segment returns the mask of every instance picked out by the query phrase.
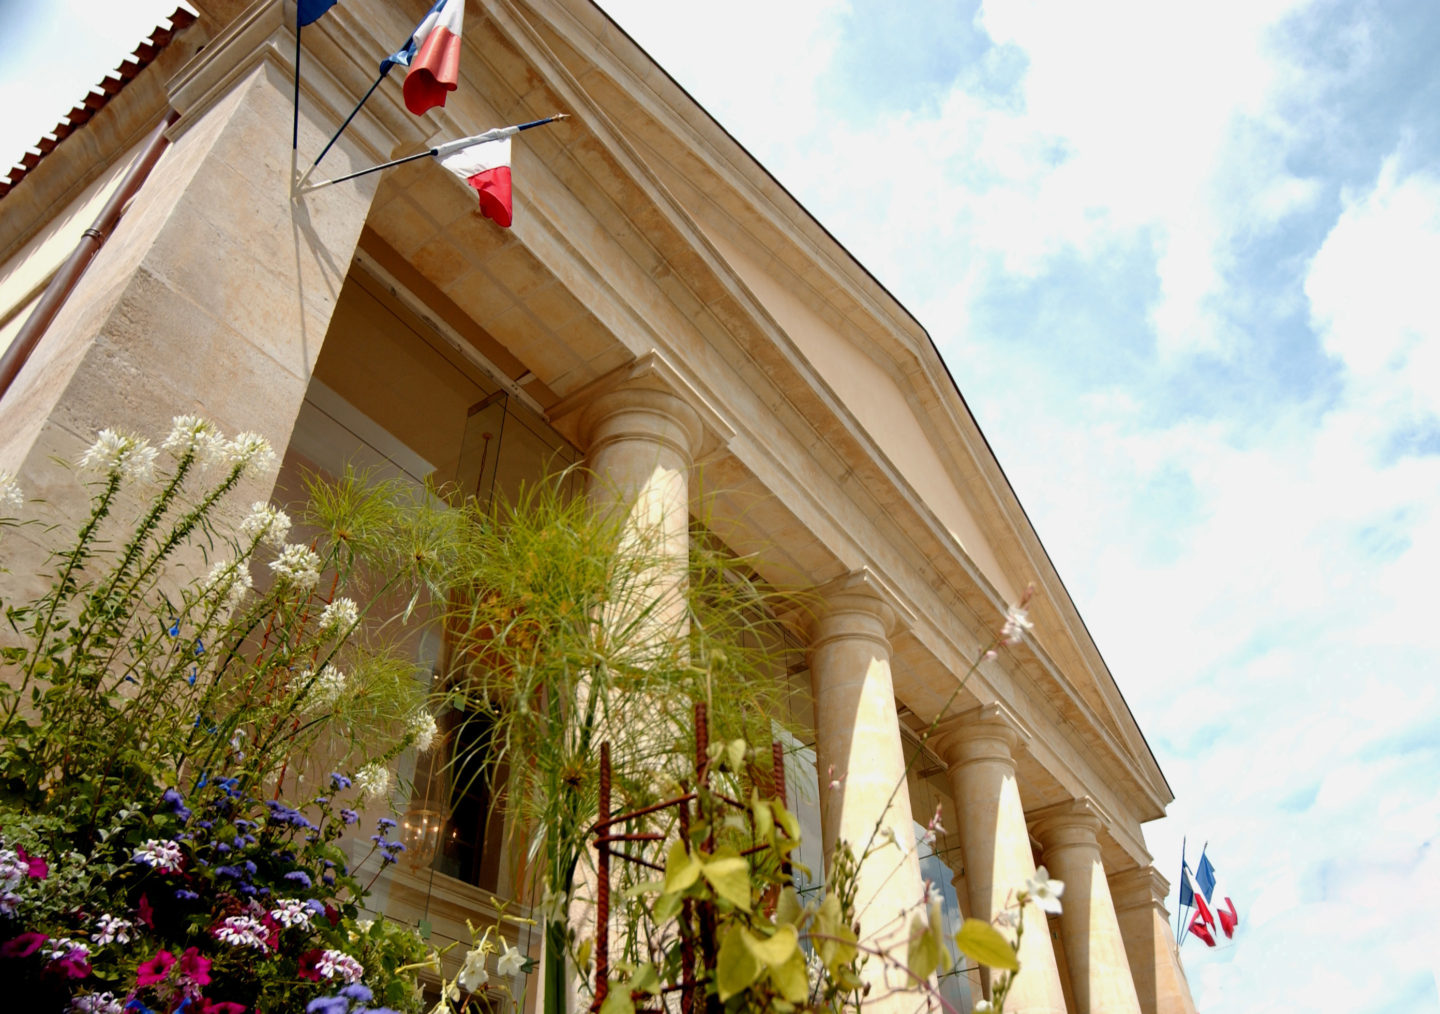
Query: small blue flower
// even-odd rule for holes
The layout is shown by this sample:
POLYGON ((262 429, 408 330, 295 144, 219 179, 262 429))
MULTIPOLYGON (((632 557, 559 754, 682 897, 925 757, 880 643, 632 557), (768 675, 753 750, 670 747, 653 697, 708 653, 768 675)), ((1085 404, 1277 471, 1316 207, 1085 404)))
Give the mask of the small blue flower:
POLYGON ((340 773, 332 772, 330 776, 333 787, 337 791, 342 791, 351 787, 351 779, 340 773))
POLYGON ((231 847, 229 844, 222 842, 215 843, 215 850, 223 854, 231 852, 231 847))
POLYGON ((201 639, 196 639, 194 647, 194 653, 197 657, 203 655, 205 652, 205 648, 201 639))
POLYGON ((382 833, 397 826, 396 820, 386 817, 382 817, 377 820, 377 826, 382 833))
POLYGON ((325 915, 324 905, 316 899, 311 898, 306 900, 305 904, 315 915, 325 915))
POLYGON ((184 901, 191 901, 198 900, 199 896, 196 892, 184 888, 175 890, 174 896, 177 900, 184 901))
POLYGON ((320 997, 310 1001, 306 1008, 307 1014, 346 1014, 349 1007, 349 1000, 341 995, 331 997, 320 997))
POLYGON ((167 629, 167 633, 172 637, 178 637, 180 629, 179 618, 175 618, 167 629))
POLYGON ((312 886, 312 881, 309 875, 303 871, 299 870, 293 870, 283 875, 284 880, 299 884, 303 888, 308 888, 312 886))
POLYGON ((195 684, 198 677, 198 668, 193 665, 191 673, 187 678, 187 683, 192 686, 195 684))
POLYGON ((343 823, 347 825, 352 825, 358 821, 358 814, 353 810, 346 808, 341 808, 340 813, 343 823))
POLYGON ((373 991, 362 983, 353 983, 345 987, 340 990, 340 995, 362 1002, 369 1002, 373 997, 373 991))

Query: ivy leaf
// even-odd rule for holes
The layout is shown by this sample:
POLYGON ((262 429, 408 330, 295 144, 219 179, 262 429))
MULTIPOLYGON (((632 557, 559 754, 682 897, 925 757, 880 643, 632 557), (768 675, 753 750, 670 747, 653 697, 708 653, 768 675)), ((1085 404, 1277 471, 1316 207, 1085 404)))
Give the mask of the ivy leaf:
POLYGON ((736 855, 719 853, 715 859, 703 865, 701 872, 719 897, 745 912, 751 911, 749 866, 744 859, 736 855))
POLYGON ((716 977, 719 999, 723 1004, 732 996, 748 988, 761 974, 761 966, 743 940, 743 928, 733 925, 727 932, 717 955, 716 977))
POLYGON ((777 801, 771 803, 775 820, 783 830, 787 837, 798 842, 801 837, 800 827, 797 818, 786 808, 777 801))
POLYGON ((767 966, 773 971, 786 964, 798 949, 798 934, 793 926, 780 926, 774 935, 768 938, 758 938, 742 928, 740 937, 755 958, 767 966))
POLYGON ((954 940, 962 954, 986 966, 1011 971, 1018 971, 1019 965, 1014 948, 1006 938, 990 924, 981 920, 970 918, 965 920, 954 940))
POLYGON ((730 769, 735 772, 740 772, 742 767, 746 750, 746 742, 742 739, 735 739, 725 744, 725 760, 730 769))
POLYGON ((605 1000, 600 1008, 599 1014, 634 1014, 635 1008, 628 989, 621 983, 612 981, 605 1000))
POLYGON ((683 902, 682 896, 678 893, 667 893, 660 896, 656 901, 651 909, 651 915, 653 920, 658 926, 670 921, 680 912, 683 902))
POLYGON ((688 849, 684 841, 676 841, 671 847, 667 860, 663 888, 666 893, 677 893, 685 890, 697 881, 702 871, 702 864, 688 849))
POLYGON ((756 837, 761 841, 768 842, 772 838, 774 829, 774 821, 771 806, 768 801, 760 799, 757 792, 752 788, 751 807, 754 816, 756 837))
POLYGON ((785 964, 778 969, 772 968, 770 972, 770 978, 777 990, 786 1001, 795 1004, 803 1004, 808 998, 809 986, 803 953, 797 947, 785 964))

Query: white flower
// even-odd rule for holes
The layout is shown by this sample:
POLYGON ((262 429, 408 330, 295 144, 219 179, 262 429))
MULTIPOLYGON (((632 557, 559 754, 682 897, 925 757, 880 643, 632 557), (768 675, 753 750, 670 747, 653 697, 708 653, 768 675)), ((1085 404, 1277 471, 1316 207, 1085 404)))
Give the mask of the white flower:
POLYGON ((133 927, 133 922, 118 918, 107 913, 100 916, 96 922, 97 931, 91 934, 91 939, 98 945, 104 945, 114 942, 125 944, 130 942, 129 932, 133 927))
POLYGON ((150 866, 162 873, 179 872, 182 856, 180 845, 173 840, 148 839, 133 856, 133 861, 150 866))
POLYGON ((305 707, 308 712, 332 708, 343 696, 347 683, 345 673, 334 666, 327 664, 316 678, 310 670, 305 670, 300 677, 300 685, 310 684, 310 688, 305 707))
POLYGON ((153 475, 154 464, 158 451, 148 441, 119 433, 108 428, 100 431, 96 440, 82 455, 79 466, 82 471, 92 471, 102 473, 108 476, 119 473, 129 480, 149 480, 153 475))
POLYGON ((286 512, 263 502, 255 502, 252 506, 250 514, 242 521, 239 530, 241 535, 255 541, 261 541, 278 549, 285 545, 285 541, 291 527, 291 520, 286 512))
POLYGON ((214 565, 202 584, 202 590, 205 595, 218 601, 224 609, 232 610, 238 606, 254 584, 247 568, 239 564, 221 560, 214 565))
POLYGON ((902 856, 908 855, 909 850, 907 845, 895 832, 893 828, 887 825, 884 825, 879 828, 877 835, 878 839, 883 843, 888 844, 893 844, 901 852, 902 856))
POLYGON ((360 981, 364 973, 363 966, 353 957, 337 950, 325 950, 314 967, 326 978, 343 978, 348 984, 360 981))
POLYGON ((1028 612, 1023 606, 1012 606, 1007 609, 1006 619, 1000 635, 1006 644, 1015 644, 1021 641, 1027 632, 1033 629, 1033 625, 1028 616, 1028 612))
POLYGON ((53 939, 48 942, 49 956, 52 961, 58 961, 76 954, 82 961, 88 959, 89 951, 86 946, 69 938, 63 938, 53 939))
POLYGON ((434 718, 428 711, 421 709, 410 716, 407 725, 407 735, 411 737, 417 751, 423 753, 428 751, 432 746, 438 733, 438 728, 434 718))
POLYGON ((0 470, 0 513, 8 511, 18 512, 24 507, 24 497, 20 487, 13 473, 5 470, 0 470))
POLYGON ((218 451, 223 453, 224 439, 214 424, 198 416, 182 415, 173 417, 171 430, 162 444, 162 448, 178 458, 192 452, 204 463, 213 463, 218 451))
POLYGON ((1060 898, 1064 890, 1064 885, 1062 881, 1050 879, 1046 867, 1042 866, 1037 869, 1035 878, 1026 880, 1025 892, 1043 911, 1053 914, 1062 913, 1060 898))
POLYGON ((544 886, 538 913, 544 922, 556 922, 566 919, 568 903, 568 894, 564 892, 555 892, 548 884, 544 886))
POLYGON ((241 466, 244 473, 251 476, 262 475, 269 471, 275 463, 276 456, 268 440, 261 435, 251 432, 245 432, 238 435, 225 445, 225 452, 231 466, 241 466))
POLYGON ((512 947, 509 943, 505 943, 503 953, 497 963, 497 972, 501 977, 510 978, 515 976, 522 970, 526 960, 525 955, 516 948, 512 947))
POLYGON ((977 1000, 972 1008, 972 1014, 994 1014, 996 1009, 990 1000, 977 1000))
POLYGON ((359 617, 357 604, 351 599, 346 597, 338 597, 323 609, 319 621, 320 631, 329 631, 334 630, 340 633, 345 633, 355 626, 359 617))
POLYGON ((283 547, 278 558, 270 562, 269 566, 279 579, 292 583, 298 587, 307 590, 315 586, 319 578, 320 558, 311 550, 302 544, 291 544, 283 547))
POLYGON ((275 908, 270 910, 270 917, 287 928, 297 927, 309 928, 313 914, 312 910, 302 901, 298 899, 288 898, 277 900, 275 908))
POLYGON ((362 799, 373 796, 378 797, 387 796, 390 790, 391 774, 388 769, 377 762, 373 762, 364 766, 357 771, 354 778, 354 783, 362 799))
POLYGON ((113 993, 107 991, 82 995, 72 998, 69 1010, 75 1014, 122 1014, 123 1009, 121 1000, 116 998, 113 993))
POLYGON ((213 931, 214 937, 221 942, 236 946, 243 946, 265 951, 269 949, 267 942, 268 932, 263 922, 251 915, 229 916, 213 931))
POLYGON ((467 952, 463 966, 456 978, 457 983, 465 992, 473 993, 477 991, 489 981, 489 974, 485 966, 485 954, 478 947, 467 952))

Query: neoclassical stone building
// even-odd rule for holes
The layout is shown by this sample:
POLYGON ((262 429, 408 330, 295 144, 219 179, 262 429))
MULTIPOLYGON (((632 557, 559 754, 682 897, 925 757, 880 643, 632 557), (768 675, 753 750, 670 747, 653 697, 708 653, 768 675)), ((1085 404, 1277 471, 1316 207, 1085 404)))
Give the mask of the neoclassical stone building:
MULTIPOLYGON (((417 119, 402 106, 398 74, 371 98, 317 175, 337 175, 461 136, 562 111, 571 119, 515 140, 515 225, 506 231, 477 214, 473 192, 431 159, 295 197, 291 140, 294 9, 280 0, 194 0, 199 19, 180 12, 0 186, 0 335, 14 379, 0 399, 0 467, 18 471, 31 495, 64 498, 53 457, 74 458, 102 425, 163 434, 173 413, 203 413, 228 430, 259 429, 287 453, 269 484, 283 498, 301 467, 335 468, 354 458, 418 481, 430 475, 489 495, 565 461, 583 461, 608 487, 639 497, 683 551, 693 517, 777 584, 820 588, 822 607, 796 630, 796 724, 811 733, 791 751, 793 790, 816 844, 862 836, 917 751, 907 786, 884 817, 908 856, 871 911, 918 899, 924 878, 938 884, 950 915, 990 918, 1041 862, 1066 883, 1064 913, 1026 938, 1014 1012, 1193 1012, 1163 905, 1169 888, 1146 850, 1141 825, 1162 816, 1172 794, 1114 680, 924 328, 729 135, 589 0, 469 0, 460 86, 444 107, 417 119), (1030 586, 1034 634, 978 666, 928 744, 918 737, 1030 586), (51 285, 67 256, 127 179, 135 192, 74 285, 51 285), (917 853, 917 830, 939 806, 946 834, 917 853)), ((345 0, 304 33, 298 169, 306 166, 428 4, 423 0, 345 0)), ((401 918, 424 913, 441 935, 487 913, 490 893, 508 891, 504 837, 481 816, 425 871, 397 870, 380 901, 401 918)), ((977 972, 942 979, 947 998, 966 1011, 988 986, 977 972)), ((20 532, 6 552, 33 554, 20 532)), ((422 664, 444 645, 419 645, 422 664)))

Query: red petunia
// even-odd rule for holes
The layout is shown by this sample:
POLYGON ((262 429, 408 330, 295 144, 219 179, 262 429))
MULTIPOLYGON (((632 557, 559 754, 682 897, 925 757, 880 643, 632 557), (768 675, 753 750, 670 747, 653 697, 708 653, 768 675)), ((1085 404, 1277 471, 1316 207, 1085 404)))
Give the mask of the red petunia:
POLYGON ((142 894, 139 899, 137 906, 137 917, 139 921, 148 927, 154 929, 153 910, 146 895, 142 894))
POLYGON ((137 969, 137 986, 153 985, 164 981, 168 976, 170 970, 176 962, 175 957, 169 952, 161 949, 151 960, 140 964, 137 969))
POLYGON ((321 974, 318 968, 318 963, 324 952, 323 949, 316 948, 300 954, 298 974, 300 978, 318 982, 321 978, 321 974))

